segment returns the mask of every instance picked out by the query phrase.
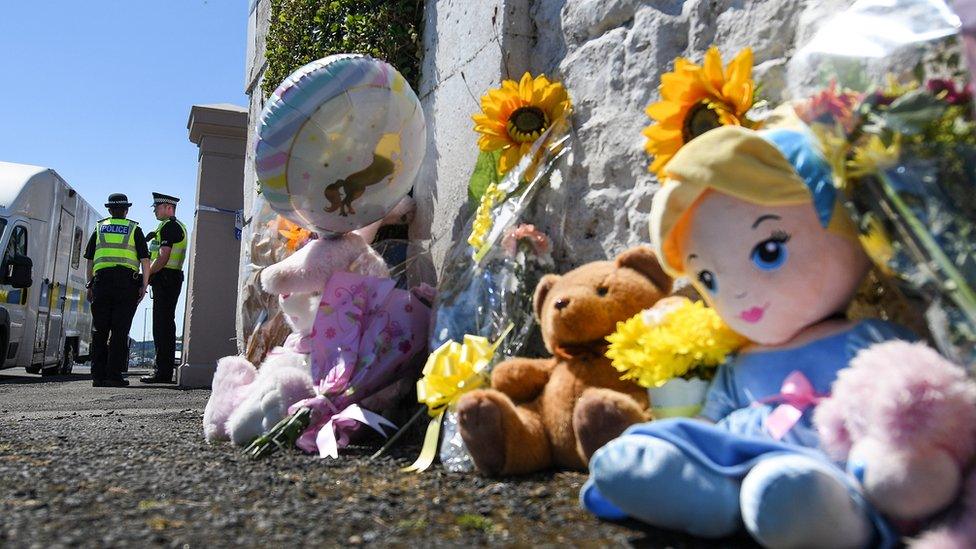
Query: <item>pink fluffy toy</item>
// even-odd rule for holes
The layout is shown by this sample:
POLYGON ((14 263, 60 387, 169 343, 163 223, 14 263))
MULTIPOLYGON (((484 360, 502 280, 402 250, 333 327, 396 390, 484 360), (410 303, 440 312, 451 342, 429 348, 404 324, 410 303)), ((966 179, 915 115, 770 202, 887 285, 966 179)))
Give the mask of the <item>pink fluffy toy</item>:
POLYGON ((814 418, 825 450, 836 460, 847 462, 848 470, 861 481, 866 497, 905 534, 913 537, 909 542, 910 547, 949 549, 976 548, 976 383, 966 377, 965 371, 923 344, 892 341, 874 345, 860 352, 847 369, 840 372, 831 395, 818 406, 814 418))
POLYGON ((204 411, 204 432, 208 441, 229 440, 238 445, 243 445, 265 432, 286 416, 291 405, 314 395, 308 348, 304 348, 311 332, 321 298, 322 291, 333 274, 339 272, 355 272, 363 275, 381 278, 390 276, 385 262, 369 245, 381 226, 409 222, 415 210, 413 198, 405 197, 382 220, 335 238, 313 240, 284 260, 263 270, 260 278, 264 292, 278 295, 281 308, 293 332, 284 345, 273 350, 259 368, 240 356, 225 357, 219 361, 212 384, 213 391, 204 411))

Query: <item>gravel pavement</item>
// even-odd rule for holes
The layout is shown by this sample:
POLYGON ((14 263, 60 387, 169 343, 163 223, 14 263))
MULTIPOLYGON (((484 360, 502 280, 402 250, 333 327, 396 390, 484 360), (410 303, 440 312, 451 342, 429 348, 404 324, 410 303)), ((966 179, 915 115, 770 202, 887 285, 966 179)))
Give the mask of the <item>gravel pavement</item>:
POLYGON ((92 388, 87 369, 79 366, 71 376, 44 378, 16 369, 0 371, 0 547, 183 547, 349 545, 416 547, 489 545, 541 546, 752 547, 745 538, 709 543, 628 523, 600 522, 578 508, 577 493, 586 476, 578 473, 545 473, 517 479, 493 480, 470 474, 450 474, 436 466, 424 474, 403 474, 398 469, 410 463, 420 449, 406 442, 375 462, 366 461, 373 448, 349 448, 336 460, 321 460, 296 452, 282 452, 258 462, 246 458, 230 444, 207 445, 202 436, 202 412, 210 391, 140 385, 137 372, 130 372, 130 388, 92 388))

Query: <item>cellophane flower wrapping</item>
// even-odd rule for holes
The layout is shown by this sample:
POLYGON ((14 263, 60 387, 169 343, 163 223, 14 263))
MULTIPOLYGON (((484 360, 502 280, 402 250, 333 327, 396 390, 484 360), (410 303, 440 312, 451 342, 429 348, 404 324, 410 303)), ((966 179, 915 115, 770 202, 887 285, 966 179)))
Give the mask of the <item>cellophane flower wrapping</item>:
POLYGON ((305 357, 314 390, 314 397, 288 403, 288 416, 249 445, 245 452, 256 457, 267 455, 276 449, 295 445, 306 451, 333 458, 366 426, 387 436, 397 427, 387 418, 413 389, 421 371, 427 343, 434 289, 427 284, 411 285, 406 275, 407 263, 397 263, 408 256, 407 262, 427 256, 427 250, 419 243, 385 239, 351 263, 348 272, 335 272, 325 283, 321 291, 298 296, 297 303, 282 305, 291 325, 304 327, 290 334, 282 346, 271 351, 295 353, 305 357), (377 257, 385 259, 384 275, 375 274, 377 257))
MULTIPOLYGON (((309 426, 298 438, 296 445, 303 450, 333 457, 365 424, 388 435, 393 426, 382 415, 410 393, 419 376, 426 350, 433 288, 425 285, 406 288, 406 267, 399 265, 391 268, 391 277, 381 278, 343 271, 332 275, 323 289, 311 331, 297 346, 308 351, 316 398, 292 406, 296 411, 304 406, 312 409, 309 426)), ((388 257, 406 256, 405 246, 394 246, 388 240, 379 246, 378 252, 388 257)))
POLYGON ((931 334, 942 352, 963 365, 976 363, 976 133, 970 68, 964 51, 959 17, 942 0, 861 0, 826 22, 806 45, 798 51, 787 70, 795 111, 819 138, 824 156, 834 170, 835 184, 846 207, 859 228, 862 244, 883 273, 895 278, 907 293, 922 296, 929 305, 925 315, 931 334))
MULTIPOLYGON (((512 328, 499 345, 494 362, 516 355, 526 346, 535 324, 532 305, 532 296, 538 280, 553 268, 547 236, 520 222, 539 189, 545 185, 557 162, 567 150, 568 118, 563 117, 538 139, 516 167, 509 171, 498 185, 501 197, 490 210, 490 225, 483 226, 478 248, 473 246, 467 238, 459 240, 446 256, 433 308, 429 347, 434 350, 447 341, 462 342, 465 335, 482 336, 493 342, 498 340, 511 323, 512 328)), ((453 410, 445 415, 440 453, 441 463, 450 471, 468 471, 474 467, 457 431, 457 421, 453 410)), ((464 236, 470 235, 479 218, 474 213, 465 225, 464 236)))
POLYGON ((243 336, 240 351, 245 353, 248 360, 255 364, 261 363, 269 350, 282 344, 289 331, 278 304, 278 296, 262 291, 259 279, 261 270, 286 258, 312 238, 311 233, 282 218, 270 206, 261 193, 254 197, 252 210, 242 230, 243 272, 241 294, 242 298, 239 314, 240 329, 243 336))
POLYGON ((371 412, 387 409, 406 393, 419 374, 417 362, 410 360, 425 347, 428 310, 420 297, 409 291, 398 289, 394 280, 371 277, 352 273, 335 273, 324 290, 308 344, 310 351, 312 380, 318 394, 314 402, 307 403, 314 409, 310 424, 298 439, 297 445, 304 450, 327 455, 346 445, 362 423, 344 415, 345 410, 364 408, 371 412))

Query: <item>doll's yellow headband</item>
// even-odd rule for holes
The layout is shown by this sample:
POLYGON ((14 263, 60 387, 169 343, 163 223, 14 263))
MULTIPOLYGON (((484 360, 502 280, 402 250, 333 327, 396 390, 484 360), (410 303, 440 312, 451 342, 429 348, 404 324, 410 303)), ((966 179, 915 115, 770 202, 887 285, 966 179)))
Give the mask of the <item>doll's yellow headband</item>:
POLYGON ((650 219, 651 240, 664 269, 672 276, 684 275, 682 255, 678 243, 688 224, 695 203, 709 190, 721 192, 752 203, 773 206, 810 204, 815 208, 823 226, 834 232, 856 239, 856 230, 837 198, 829 169, 813 145, 814 140, 807 130, 781 129, 756 131, 737 126, 724 126, 707 132, 689 142, 678 151, 665 168, 667 180, 653 198, 650 219))

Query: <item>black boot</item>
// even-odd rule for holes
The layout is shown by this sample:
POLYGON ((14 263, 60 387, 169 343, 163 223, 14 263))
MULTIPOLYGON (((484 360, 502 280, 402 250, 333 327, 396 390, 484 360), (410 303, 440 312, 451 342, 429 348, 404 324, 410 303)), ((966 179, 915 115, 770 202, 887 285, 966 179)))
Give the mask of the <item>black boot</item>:
POLYGON ((157 372, 150 376, 144 376, 140 378, 140 382, 148 384, 164 384, 173 383, 172 374, 168 376, 160 376, 158 372, 157 372))

